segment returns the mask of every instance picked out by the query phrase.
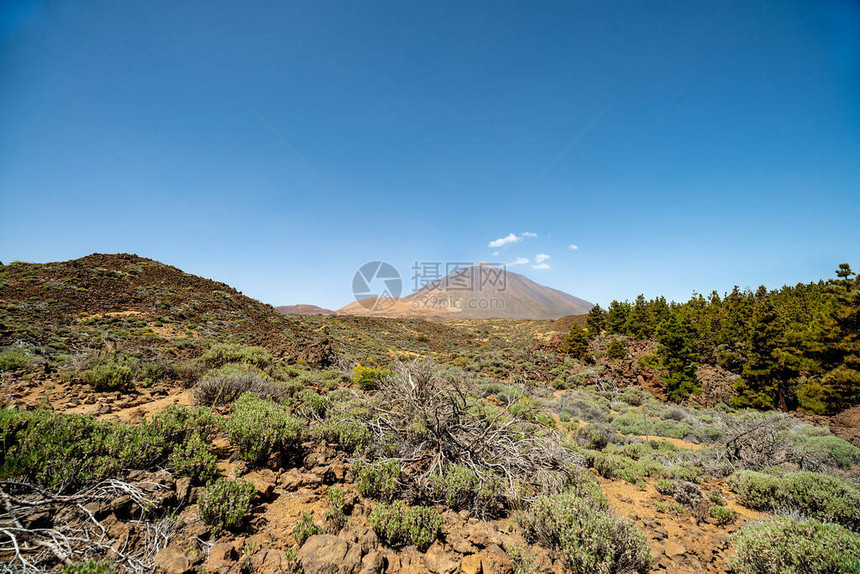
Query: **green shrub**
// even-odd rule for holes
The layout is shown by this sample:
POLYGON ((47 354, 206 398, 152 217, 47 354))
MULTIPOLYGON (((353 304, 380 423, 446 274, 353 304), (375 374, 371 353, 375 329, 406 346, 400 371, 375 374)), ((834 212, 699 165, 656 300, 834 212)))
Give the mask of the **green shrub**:
POLYGON ((469 509, 480 515, 487 516, 495 516, 504 508, 505 503, 501 480, 489 473, 487 479, 482 481, 471 468, 461 465, 447 465, 440 474, 433 474, 430 479, 430 488, 434 499, 455 510, 469 509))
POLYGON ((251 504, 256 494, 256 489, 252 483, 244 480, 232 480, 222 477, 204 489, 198 496, 198 502, 201 519, 218 531, 236 529, 244 523, 250 511, 251 504))
POLYGON ((816 469, 826 465, 843 469, 849 469, 860 460, 860 448, 844 440, 834 436, 801 436, 794 438, 794 445, 797 452, 792 458, 802 468, 816 469))
POLYGON ((675 486, 673 481, 664 479, 660 479, 655 483, 655 487, 658 492, 665 495, 670 495, 674 493, 675 486))
POLYGON ((668 513, 675 514, 679 516, 684 514, 685 510, 684 506, 682 504, 675 502, 655 502, 654 505, 656 510, 661 513, 668 513))
POLYGON ((528 539, 560 552, 565 568, 575 574, 609 574, 617 572, 634 572, 642 574, 648 572, 651 562, 649 547, 642 532, 629 521, 609 514, 605 498, 584 495, 579 492, 570 490, 556 495, 538 497, 528 509, 517 514, 517 521, 524 530, 528 539))
POLYGON ((302 511, 299 519, 294 526, 292 534, 299 546, 303 545, 306 540, 311 536, 322 533, 322 530, 313 523, 313 513, 302 511))
POLYGON ((329 403, 327 398, 309 389, 306 389, 299 392, 297 397, 301 404, 302 414, 319 417, 323 417, 324 416, 329 403))
POLYGON ((74 564, 66 564, 63 568, 63 574, 115 574, 118 570, 116 563, 110 559, 100 561, 92 560, 85 562, 74 564))
POLYGON ((326 493, 326 497, 329 504, 329 508, 326 512, 325 519, 328 534, 336 535, 346 525, 345 506, 345 492, 339 488, 330 488, 326 493))
POLYGON ((610 438, 610 431, 603 426, 598 424, 590 424, 579 428, 576 435, 577 443, 581 446, 588 449, 600 451, 608 446, 610 438))
POLYGON ((777 509, 797 509, 809 517, 837 523, 855 531, 860 529, 860 487, 837 477, 808 472, 789 473, 782 477, 778 477, 750 471, 742 471, 730 477, 729 483, 741 503, 751 508, 764 510, 777 509))
POLYGON ((257 463, 267 458, 270 454, 298 447, 305 434, 305 421, 291 415, 287 409, 268 400, 262 399, 251 393, 246 393, 233 403, 233 412, 228 418, 225 425, 230 440, 236 446, 239 457, 251 463, 257 463))
POLYGON ((194 434, 185 441, 177 445, 168 456, 169 466, 176 472, 182 475, 188 476, 198 483, 206 483, 217 477, 219 471, 217 463, 217 458, 210 450, 209 443, 198 434, 194 434))
POLYGON ((363 496, 386 501, 392 500, 398 491, 401 474, 401 468, 399 460, 376 461, 370 465, 359 460, 353 464, 352 469, 355 475, 357 491, 363 496))
POLYGON ((383 542, 393 547, 399 547, 413 545, 423 552, 436 540, 441 529, 443 519, 440 513, 433 508, 421 506, 415 506, 407 509, 400 500, 389 504, 380 504, 372 512, 369 518, 371 526, 383 542))
POLYGON ((134 381, 134 364, 132 360, 116 355, 109 359, 77 373, 76 380, 91 385, 96 391, 122 391, 130 389, 134 381))
POLYGON ((735 513, 730 509, 724 506, 717 505, 709 507, 709 515, 716 520, 718 524, 723 525, 730 523, 735 520, 735 513))
POLYGON ((52 490, 70 490, 106 478, 118 476, 125 471, 169 466, 176 473, 189 475, 199 481, 209 480, 217 470, 208 445, 215 423, 208 409, 190 409, 172 405, 166 411, 139 425, 130 425, 99 420, 89 415, 67 415, 41 410, 32 411, 0 410, 0 444, 4 445, 5 456, 0 464, 0 477, 25 479, 52 490))
POLYGON ((370 443, 371 435, 367 427, 360 421, 354 418, 344 418, 341 419, 329 418, 313 428, 315 435, 331 443, 336 443, 344 450, 349 453, 353 453, 362 449, 370 443))
POLYGON ((272 362, 272 354, 263 347, 255 346, 247 346, 236 344, 216 344, 211 347, 201 356, 200 360, 206 365, 212 368, 217 368, 229 363, 237 363, 255 366, 262 369, 268 367, 272 362))
POLYGON ((813 519, 800 521, 787 517, 772 517, 746 526, 733 536, 736 552, 730 562, 733 571, 742 574, 792 574, 796 573, 811 574, 860 574, 860 536, 836 524, 823 523, 813 519))
POLYGON ((0 352, 0 371, 13 371, 27 366, 33 359, 33 358, 29 356, 20 348, 8 348, 0 352))

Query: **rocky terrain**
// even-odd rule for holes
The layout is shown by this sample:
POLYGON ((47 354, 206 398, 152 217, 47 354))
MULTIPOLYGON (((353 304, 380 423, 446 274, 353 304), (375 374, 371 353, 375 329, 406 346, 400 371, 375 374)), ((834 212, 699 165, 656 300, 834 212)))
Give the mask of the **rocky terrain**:
MULTIPOLYGON (((758 530, 787 510, 794 520, 818 519, 839 530, 820 542, 819 572, 857 571, 840 557, 853 552, 860 516, 858 416, 853 411, 830 417, 731 409, 733 375, 713 365, 698 369, 704 391, 684 404, 667 404, 663 374, 654 361, 656 342, 601 335, 588 342, 588 353, 578 360, 560 351, 566 332, 586 322, 581 316, 558 320, 460 319, 443 321, 345 316, 287 316, 220 283, 188 275, 173 267, 131 255, 94 255, 74 261, 41 265, 15 263, 0 268, 0 379, 2 386, 0 488, 6 507, 0 514, 0 561, 11 571, 117 572, 337 572, 348 573, 753 572, 758 530)), ((783 539, 786 557, 799 541, 783 539)))

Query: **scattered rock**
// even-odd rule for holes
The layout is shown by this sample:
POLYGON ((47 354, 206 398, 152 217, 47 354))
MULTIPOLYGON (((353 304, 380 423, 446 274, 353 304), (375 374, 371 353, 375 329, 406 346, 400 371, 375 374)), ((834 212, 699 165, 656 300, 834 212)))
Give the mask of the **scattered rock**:
POLYGON ((227 573, 237 559, 237 554, 232 544, 226 543, 216 543, 210 549, 209 554, 209 558, 206 563, 205 568, 207 572, 221 574, 227 573))
POLYGON ((476 554, 475 554, 465 556, 462 560, 460 567, 463 574, 483 574, 481 556, 476 554))
POLYGON ((191 561, 186 557, 184 553, 174 548, 165 548, 158 552, 154 559, 155 571, 165 574, 186 574, 191 572, 192 566, 191 561))
POLYGON ((446 552, 441 542, 436 540, 426 552, 424 558, 426 564, 429 569, 436 574, 450 574, 456 571, 459 564, 450 553, 446 552))
POLYGON ((667 556, 673 558, 683 555, 687 552, 686 548, 678 542, 672 539, 667 539, 663 544, 663 548, 667 556))
POLYGON ((357 571, 361 564, 360 548, 340 538, 325 534, 318 534, 310 536, 298 552, 298 559, 304 570, 305 574, 351 574, 357 571))

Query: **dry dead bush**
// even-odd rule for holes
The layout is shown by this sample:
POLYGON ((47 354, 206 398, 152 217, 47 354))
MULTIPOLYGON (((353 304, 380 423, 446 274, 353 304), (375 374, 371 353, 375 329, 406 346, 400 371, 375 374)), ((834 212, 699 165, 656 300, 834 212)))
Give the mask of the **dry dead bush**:
POLYGON ((136 484, 110 479, 69 495, 55 494, 35 485, 21 482, 0 482, 0 499, 4 503, 0 513, 0 554, 6 562, 5 571, 31 573, 48 571, 52 565, 80 563, 88 560, 110 558, 127 571, 143 573, 153 571, 156 552, 166 547, 174 528, 173 520, 138 520, 134 522, 141 533, 141 543, 129 549, 127 541, 114 539, 92 510, 108 505, 114 500, 124 496, 143 513, 156 507, 158 485, 150 482, 136 484))
POLYGON ((248 372, 246 373, 218 374, 201 379, 192 390, 192 397, 195 404, 205 406, 210 406, 231 403, 246 392, 251 392, 263 398, 268 398, 277 401, 287 398, 288 394, 283 385, 265 379, 254 373, 248 372))
MULTIPOLYGON (((506 410, 492 406, 469 392, 465 382, 443 378, 429 360, 396 366, 392 375, 381 382, 379 390, 370 402, 368 426, 375 446, 375 456, 400 459, 404 474, 415 488, 419 498, 434 499, 434 486, 453 468, 469 468, 478 480, 473 489, 480 492, 490 487, 505 499, 507 508, 515 507, 539 495, 558 492, 564 486, 572 469, 585 467, 581 456, 563 448, 557 431, 540 423, 513 415, 506 410)), ((478 513, 486 509, 474 508, 478 513)))

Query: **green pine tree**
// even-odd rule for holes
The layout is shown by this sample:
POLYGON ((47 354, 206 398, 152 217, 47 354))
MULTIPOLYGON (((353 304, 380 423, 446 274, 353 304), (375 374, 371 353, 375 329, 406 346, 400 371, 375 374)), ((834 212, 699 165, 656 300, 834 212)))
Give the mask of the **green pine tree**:
POLYGON ((670 400, 679 401, 701 390, 696 377, 697 371, 696 357, 689 337, 675 315, 673 313, 661 327, 658 333, 658 340, 660 344, 658 352, 664 372, 663 377, 667 384, 670 400))
POLYGON ((606 326, 606 312, 597 304, 589 312, 587 316, 587 322, 588 334, 590 338, 594 338, 600 335, 606 326))
POLYGON ((588 353, 588 343, 589 341, 587 331, 577 324, 574 324, 569 332, 564 338, 559 351, 563 354, 571 356, 577 359, 582 359, 586 357, 588 353))

